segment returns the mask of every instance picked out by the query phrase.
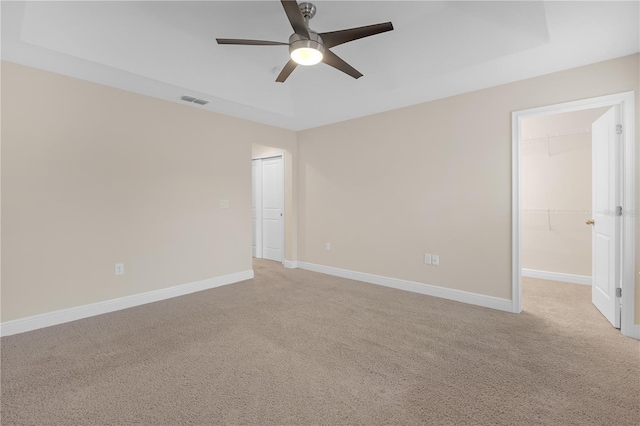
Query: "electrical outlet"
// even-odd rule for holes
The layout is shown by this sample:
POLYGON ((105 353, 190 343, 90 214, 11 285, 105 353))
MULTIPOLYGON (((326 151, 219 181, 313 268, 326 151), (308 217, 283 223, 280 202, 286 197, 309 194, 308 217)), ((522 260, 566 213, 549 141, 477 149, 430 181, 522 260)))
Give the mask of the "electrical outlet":
POLYGON ((229 207, 229 200, 220 200, 220 208, 223 209, 228 209, 229 207))
POLYGON ((325 250, 327 251, 331 251, 331 243, 327 242, 326 244, 325 242, 325 250))
POLYGON ((118 263, 116 264, 115 265, 115 275, 123 275, 124 273, 124 264, 122 263, 118 263))
POLYGON ((433 255, 432 258, 432 265, 439 266, 439 255, 433 255))
POLYGON ((432 263, 432 255, 427 253, 425 253, 424 256, 424 263, 428 265, 431 265, 432 263))

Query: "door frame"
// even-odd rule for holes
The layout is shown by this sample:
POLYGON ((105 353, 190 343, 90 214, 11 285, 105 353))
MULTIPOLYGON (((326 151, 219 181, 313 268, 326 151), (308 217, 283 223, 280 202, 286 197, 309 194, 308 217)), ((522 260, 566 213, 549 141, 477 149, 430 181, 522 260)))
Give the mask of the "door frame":
MULTIPOLYGON (((281 174, 280 178, 281 178, 282 191, 281 204, 280 208, 282 212, 280 235, 282 251, 282 260, 281 262, 284 266, 285 262, 285 257, 286 249, 285 245, 286 241, 285 235, 286 221, 286 213, 285 208, 286 190, 285 177, 286 173, 285 168, 286 161, 285 160, 285 152, 277 152, 279 153, 268 154, 260 156, 252 157, 251 161, 258 160, 263 160, 267 159, 280 158, 282 163, 281 174)), ((252 192, 253 190, 253 184, 252 186, 252 192)))
MULTIPOLYGON (((262 184, 258 190, 256 183, 262 183, 262 162, 257 159, 252 159, 252 211, 253 209, 253 199, 255 196, 256 223, 255 228, 252 225, 252 256, 255 258, 263 258, 262 225, 263 208, 262 207, 262 184), (255 239, 255 254, 253 251, 253 245, 255 239), (259 174, 260 176, 260 180, 255 176, 259 174), (254 169, 256 173, 254 176, 254 169), (254 229, 256 231, 254 236, 254 229)), ((253 220, 253 210, 252 212, 252 222, 253 220)))
POLYGON ((623 131, 621 135, 621 146, 617 168, 620 174, 620 197, 623 210, 620 226, 620 258, 617 263, 620 271, 622 294, 621 334, 640 340, 640 325, 634 325, 635 309, 635 249, 637 205, 636 200, 635 103, 635 91, 626 92, 512 112, 512 312, 519 314, 522 310, 522 291, 521 280, 522 276, 521 251, 521 157, 520 153, 522 121, 527 118, 543 116, 608 106, 619 106, 623 131))

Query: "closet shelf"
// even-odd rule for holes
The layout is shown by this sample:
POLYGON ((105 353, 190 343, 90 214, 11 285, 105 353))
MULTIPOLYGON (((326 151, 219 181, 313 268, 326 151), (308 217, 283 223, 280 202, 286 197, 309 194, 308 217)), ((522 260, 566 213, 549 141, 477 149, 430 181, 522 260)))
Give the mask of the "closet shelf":
MULTIPOLYGON (((592 212, 591 210, 587 209, 522 209, 521 212, 529 214, 532 213, 541 213, 546 215, 547 221, 547 225, 546 229, 550 231, 552 230, 552 225, 551 216, 557 214, 578 214, 590 217, 592 212)), ((534 227, 537 229, 544 229, 546 228, 540 227, 534 227)), ((534 228, 528 227, 532 230, 534 228)))
POLYGON ((542 143, 546 143, 547 151, 548 156, 551 157, 551 141, 558 138, 583 135, 591 133, 591 129, 587 128, 585 129, 563 133, 548 134, 536 136, 522 137, 520 142, 523 144, 542 143))
POLYGON ((529 213, 541 213, 560 214, 564 213, 585 214, 590 214, 593 212, 589 209, 574 210, 560 209, 522 209, 522 212, 529 213))
POLYGON ((588 129, 583 129, 576 131, 564 133, 547 134, 543 135, 535 136, 523 137, 521 141, 525 143, 530 142, 534 142, 540 140, 554 139, 556 138, 574 136, 591 133, 591 130, 587 128, 588 129))

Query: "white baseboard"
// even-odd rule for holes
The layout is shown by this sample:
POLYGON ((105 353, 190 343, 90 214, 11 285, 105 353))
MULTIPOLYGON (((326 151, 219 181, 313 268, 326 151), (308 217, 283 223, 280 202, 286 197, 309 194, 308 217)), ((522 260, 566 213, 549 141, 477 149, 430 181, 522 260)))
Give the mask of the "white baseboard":
POLYGON ((522 268, 522 276, 525 277, 565 282, 577 284, 592 285, 592 279, 590 276, 586 276, 545 271, 535 270, 522 268))
POLYGON ((430 285, 416 282, 381 276, 337 268, 298 261, 297 263, 299 268, 331 275, 365 282, 417 293, 461 302, 504 311, 512 312, 512 301, 510 300, 463 291, 430 285))
POLYGON ((4 322, 0 324, 0 336, 7 336, 51 326, 137 306, 226 285, 254 278, 254 270, 247 270, 241 272, 153 291, 70 308, 4 322))
POLYGON ((296 261, 290 261, 285 259, 284 262, 284 267, 290 269, 294 269, 298 268, 298 262, 296 261))
POLYGON ((640 340, 640 324, 634 324, 631 328, 630 330, 625 329, 623 335, 638 340, 640 340))

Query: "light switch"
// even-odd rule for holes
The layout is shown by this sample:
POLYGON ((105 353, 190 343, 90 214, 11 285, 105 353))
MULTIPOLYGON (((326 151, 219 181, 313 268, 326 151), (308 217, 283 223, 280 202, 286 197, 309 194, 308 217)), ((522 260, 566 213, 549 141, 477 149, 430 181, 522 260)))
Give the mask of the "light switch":
POLYGON ((220 200, 220 208, 223 209, 228 209, 229 207, 229 200, 220 200))

